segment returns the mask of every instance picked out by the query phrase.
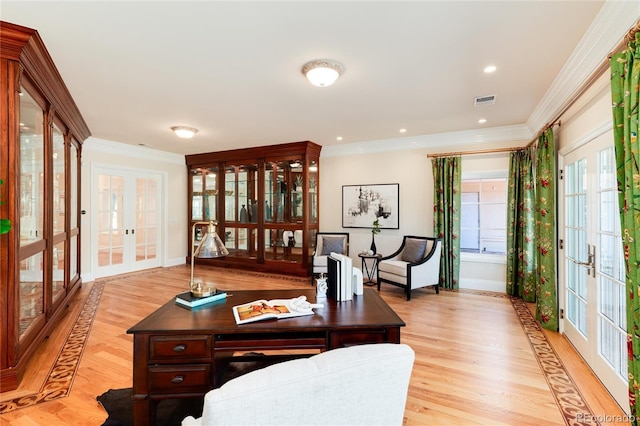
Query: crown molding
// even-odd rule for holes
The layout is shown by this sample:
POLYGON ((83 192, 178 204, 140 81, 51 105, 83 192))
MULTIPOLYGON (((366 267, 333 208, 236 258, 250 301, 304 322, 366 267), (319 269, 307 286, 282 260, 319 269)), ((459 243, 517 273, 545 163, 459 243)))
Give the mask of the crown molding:
POLYGON ((571 100, 584 83, 588 80, 607 59, 609 54, 620 42, 640 16, 640 3, 636 1, 625 1, 607 0, 594 20, 572 53, 527 121, 528 127, 537 131, 542 129, 559 115, 569 100, 571 100))
POLYGON ((340 145, 333 145, 323 146, 321 153, 321 158, 399 151, 422 149, 430 149, 442 147, 467 146, 474 144, 484 144, 498 142, 529 142, 535 137, 527 125, 516 125, 432 134, 363 142, 340 145))
POLYGON ((93 152, 111 154, 117 153, 119 155, 147 160, 160 161, 174 164, 185 165, 185 155, 167 152, 140 146, 126 144, 97 138, 93 137, 89 137, 83 144, 83 152, 93 152))

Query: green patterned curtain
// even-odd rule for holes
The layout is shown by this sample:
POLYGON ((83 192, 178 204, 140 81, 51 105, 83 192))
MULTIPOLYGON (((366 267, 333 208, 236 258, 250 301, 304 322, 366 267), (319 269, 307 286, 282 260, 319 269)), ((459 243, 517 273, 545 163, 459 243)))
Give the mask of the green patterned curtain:
POLYGON ((535 173, 535 233, 536 255, 536 317, 544 328, 554 331, 558 331, 558 307, 556 287, 556 233, 555 208, 556 180, 555 176, 556 164, 556 156, 553 129, 549 128, 542 133, 538 139, 535 173))
POLYGON ((626 49, 620 53, 613 55, 610 61, 614 142, 617 172, 622 240, 625 259, 625 274, 626 288, 628 360, 628 370, 630 413, 634 424, 638 424, 640 416, 640 408, 637 404, 640 394, 640 272, 638 260, 640 253, 640 169, 638 163, 640 159, 640 144, 638 140, 638 125, 640 62, 640 34, 636 33, 633 40, 630 40, 626 49))
POLYGON ((460 242, 459 238, 460 232, 461 190, 460 157, 442 157, 433 159, 432 164, 434 183, 434 235, 442 238, 443 244, 440 272, 440 287, 457 290, 459 281, 460 260, 459 256, 460 250, 460 242))
POLYGON ((536 286, 535 267, 536 258, 535 253, 535 220, 533 206, 534 196, 534 182, 532 152, 532 148, 521 149, 510 154, 509 182, 507 208, 507 271, 506 282, 508 295, 520 297, 527 302, 534 302, 536 286))

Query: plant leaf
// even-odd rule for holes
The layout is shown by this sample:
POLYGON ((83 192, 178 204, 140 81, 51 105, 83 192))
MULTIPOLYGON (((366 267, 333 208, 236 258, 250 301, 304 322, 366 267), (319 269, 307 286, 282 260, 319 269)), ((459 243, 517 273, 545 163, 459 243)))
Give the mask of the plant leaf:
POLYGON ((0 219, 0 234, 4 234, 8 233, 11 229, 11 223, 9 219, 0 219))

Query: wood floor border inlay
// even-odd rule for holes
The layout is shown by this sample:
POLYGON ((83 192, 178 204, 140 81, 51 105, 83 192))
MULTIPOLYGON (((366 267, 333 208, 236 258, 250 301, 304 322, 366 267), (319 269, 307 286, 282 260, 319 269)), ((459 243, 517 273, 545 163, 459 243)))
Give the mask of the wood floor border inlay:
POLYGON ((533 351, 560 411, 567 425, 597 425, 601 424, 591 410, 576 384, 570 376, 561 360, 544 334, 539 324, 523 300, 515 297, 509 297, 512 303, 533 351), (583 420, 579 419, 588 419, 589 421, 583 420))
POLYGON ((70 392, 85 348, 104 288, 104 282, 95 282, 82 309, 78 315, 39 392, 0 402, 0 414, 7 413, 21 408, 30 407, 40 403, 66 397, 70 392))

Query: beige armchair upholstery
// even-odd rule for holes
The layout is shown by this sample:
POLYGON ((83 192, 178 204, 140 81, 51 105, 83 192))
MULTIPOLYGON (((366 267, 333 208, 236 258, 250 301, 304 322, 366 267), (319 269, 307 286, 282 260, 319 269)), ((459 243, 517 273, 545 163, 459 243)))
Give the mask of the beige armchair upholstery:
POLYGON ((316 240, 315 249, 312 258, 312 265, 311 284, 314 285, 314 276, 322 273, 327 274, 327 258, 330 253, 334 252, 348 256, 349 252, 349 233, 318 232, 316 235, 316 240))
POLYGON ((308 358, 287 361, 245 374, 206 394, 201 418, 186 417, 182 422, 182 426, 221 425, 384 425, 402 425, 403 421, 409 383, 415 355, 413 350, 405 344, 367 344, 331 350, 308 358))
POLYGON ((379 260, 377 274, 377 280, 378 292, 381 287, 381 283, 384 282, 405 288, 407 300, 411 300, 411 290, 423 287, 434 286, 437 294, 439 291, 440 262, 442 241, 438 238, 414 236, 404 236, 402 244, 396 252, 379 260))

